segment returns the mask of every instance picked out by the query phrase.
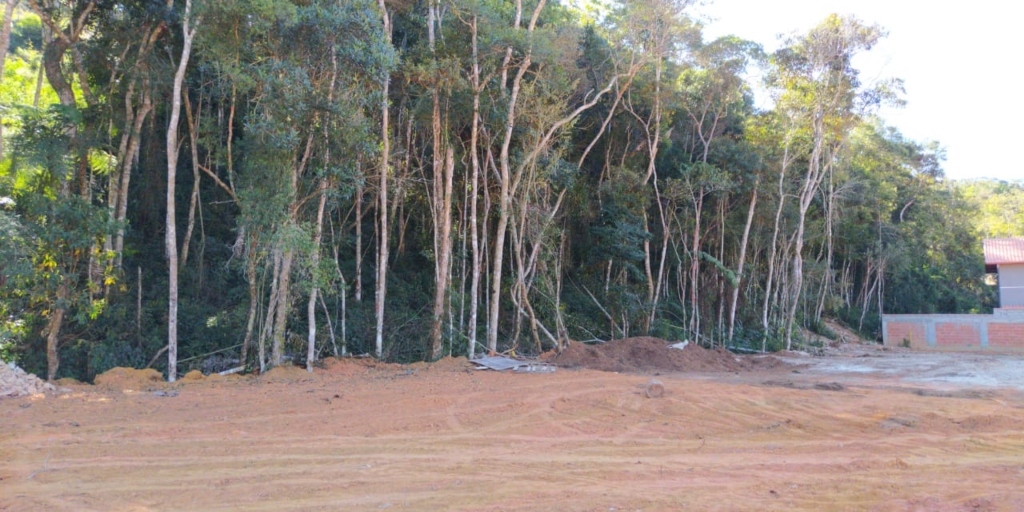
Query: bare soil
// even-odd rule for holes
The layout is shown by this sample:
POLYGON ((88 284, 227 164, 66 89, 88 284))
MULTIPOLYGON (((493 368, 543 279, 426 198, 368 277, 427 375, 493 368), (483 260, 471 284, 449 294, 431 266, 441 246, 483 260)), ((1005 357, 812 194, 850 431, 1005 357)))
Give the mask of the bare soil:
MULTIPOLYGON (((67 384, 73 392, 0 400, 0 510, 137 511, 166 510, 557 510, 892 510, 903 511, 1024 510, 1024 383, 992 386, 956 376, 1024 369, 1021 356, 942 357, 856 345, 827 357, 787 356, 781 359, 686 349, 681 356, 701 361, 704 369, 680 371, 646 364, 628 373, 560 368, 554 374, 477 371, 465 360, 447 359, 435 364, 394 365, 365 360, 329 360, 312 375, 297 367, 278 368, 260 377, 210 376, 169 384, 153 381, 147 373, 121 371, 101 386, 67 384), (656 372, 664 395, 647 399, 644 389, 656 372), (928 364, 909 363, 922 355, 928 364)), ((650 339, 605 346, 628 364, 630 351, 661 354, 650 339)))
POLYGON ((549 357, 549 361, 566 368, 583 368, 617 372, 731 372, 786 367, 786 363, 771 355, 740 357, 722 348, 708 350, 694 344, 689 344, 683 349, 671 348, 669 342, 654 337, 631 337, 594 345, 572 342, 562 353, 549 357))

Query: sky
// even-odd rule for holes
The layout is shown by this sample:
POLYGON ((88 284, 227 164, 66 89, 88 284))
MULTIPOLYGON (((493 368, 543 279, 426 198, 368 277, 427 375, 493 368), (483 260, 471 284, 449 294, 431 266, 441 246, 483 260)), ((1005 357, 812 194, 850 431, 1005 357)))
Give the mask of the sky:
POLYGON ((889 124, 899 129, 906 137, 920 142, 937 141, 946 151, 945 173, 951 179, 992 178, 1004 180, 1024 180, 1024 165, 1015 153, 1024 143, 1024 100, 1017 53, 1021 50, 1019 16, 1016 3, 1003 0, 976 0, 969 2, 910 0, 708 0, 691 11, 705 22, 705 40, 731 34, 760 43, 769 52, 780 46, 778 34, 804 34, 832 13, 855 16, 862 21, 881 25, 889 34, 877 46, 854 61, 865 84, 888 78, 904 79, 906 107, 885 109, 879 114, 889 124))

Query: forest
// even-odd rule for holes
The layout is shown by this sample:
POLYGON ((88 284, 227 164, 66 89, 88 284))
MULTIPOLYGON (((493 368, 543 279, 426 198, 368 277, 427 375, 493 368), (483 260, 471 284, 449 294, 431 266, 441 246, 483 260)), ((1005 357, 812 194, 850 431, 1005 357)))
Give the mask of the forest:
POLYGON ((832 15, 807 33, 788 35, 774 53, 738 36, 707 40, 690 0, 633 0, 578 7, 553 0, 5 0, 0 54, 0 356, 51 380, 67 376, 85 381, 115 366, 159 369, 171 381, 192 368, 259 371, 287 363, 314 368, 326 356, 365 355, 400 362, 495 352, 533 354, 588 342, 643 335, 741 351, 776 351, 802 346, 805 333, 827 331, 824 319, 834 319, 877 340, 883 313, 983 313, 997 305, 994 289, 985 283, 981 238, 1024 234, 1024 182, 947 180, 939 143, 909 140, 878 116, 879 107, 907 101, 899 78, 865 81, 852 62, 887 35, 884 28, 853 17, 832 15), (770 108, 755 108, 756 90, 771 97, 770 108))

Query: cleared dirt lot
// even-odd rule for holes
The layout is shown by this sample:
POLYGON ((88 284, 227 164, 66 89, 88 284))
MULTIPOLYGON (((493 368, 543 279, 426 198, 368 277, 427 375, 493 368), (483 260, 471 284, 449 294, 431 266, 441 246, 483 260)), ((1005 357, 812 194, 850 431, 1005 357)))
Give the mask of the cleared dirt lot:
POLYGON ((972 372, 985 379, 986 368, 1024 368, 1020 356, 924 354, 930 365, 917 365, 919 354, 857 346, 823 358, 787 357, 795 365, 735 372, 661 374, 665 395, 651 400, 642 393, 651 375, 561 369, 548 375, 472 371, 465 362, 447 360, 432 366, 378 365, 368 361, 333 361, 312 376, 297 368, 280 368, 261 378, 221 379, 169 385, 124 380, 106 387, 77 386, 66 395, 0 400, 0 510, 795 510, 1024 510, 1024 379, 1004 387, 960 378, 972 372))

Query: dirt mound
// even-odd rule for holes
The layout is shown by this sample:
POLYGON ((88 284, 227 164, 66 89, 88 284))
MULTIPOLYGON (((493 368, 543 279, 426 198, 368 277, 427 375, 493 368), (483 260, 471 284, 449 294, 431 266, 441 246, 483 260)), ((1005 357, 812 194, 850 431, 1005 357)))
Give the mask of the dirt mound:
POLYGON ((787 364, 771 356, 745 357, 737 356, 724 349, 709 350, 693 344, 688 345, 683 349, 671 348, 668 341, 651 337, 635 337, 610 341, 599 345, 589 345, 573 341, 561 354, 552 357, 550 361, 560 366, 570 368, 585 368, 606 371, 630 372, 673 371, 702 372, 727 372, 777 368, 787 364))
POLYGON ((303 382, 313 380, 313 374, 306 371, 305 367, 301 367, 296 365, 286 363, 280 366, 274 367, 259 377, 261 381, 270 382, 283 382, 287 383, 294 382, 303 382))
POLYGON ((182 376, 180 380, 185 381, 200 381, 204 379, 204 376, 202 372, 198 370, 192 370, 187 373, 183 376, 182 376))
MULTIPOLYGON (((322 371, 332 376, 349 377, 363 375, 377 362, 373 358, 333 357, 325 357, 322 362, 322 371)), ((321 369, 317 368, 314 372, 319 373, 321 369)))
POLYGON ((446 356, 434 362, 417 362, 408 365, 408 369, 416 371, 453 372, 461 372, 474 369, 475 365, 471 364, 466 357, 458 357, 446 356))
POLYGON ((823 321, 827 328, 831 330, 836 336, 835 341, 842 343, 867 343, 868 341, 862 338, 852 329, 844 326, 834 320, 826 319, 823 321))
POLYGON ((36 376, 26 372, 13 363, 4 363, 0 360, 0 398, 5 397, 14 397, 23 396, 41 393, 48 391, 56 391, 56 388, 51 384, 47 383, 36 376))
MULTIPOLYGON (((814 345, 820 345, 826 348, 834 348, 839 347, 844 344, 863 344, 871 342, 860 337, 853 329, 846 327, 832 319, 823 319, 823 323, 829 332, 829 336, 827 336, 815 333, 803 327, 798 328, 800 338, 805 342, 814 345)), ((817 350, 808 350, 816 355, 831 355, 827 353, 818 353, 817 350)))
POLYGON ((161 373, 153 369, 137 369, 121 367, 116 367, 96 376, 94 380, 95 385, 114 389, 127 390, 146 390, 154 387, 163 382, 163 377, 161 373))
POLYGON ((204 377, 202 381, 204 383, 219 383, 235 381, 240 380, 248 377, 244 377, 238 373, 225 375, 221 375, 217 373, 213 373, 204 377))

